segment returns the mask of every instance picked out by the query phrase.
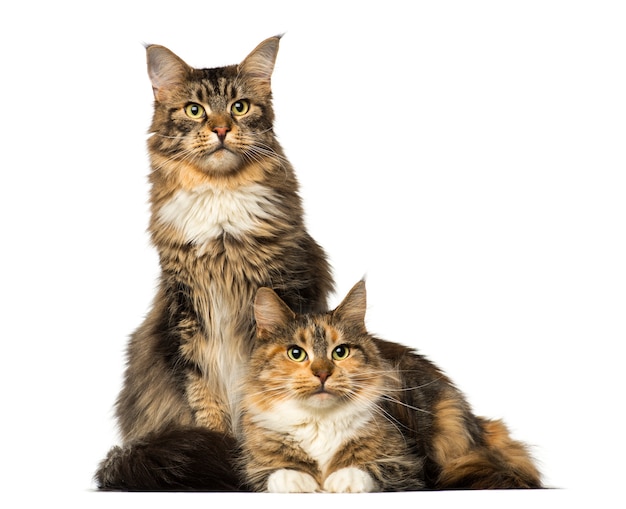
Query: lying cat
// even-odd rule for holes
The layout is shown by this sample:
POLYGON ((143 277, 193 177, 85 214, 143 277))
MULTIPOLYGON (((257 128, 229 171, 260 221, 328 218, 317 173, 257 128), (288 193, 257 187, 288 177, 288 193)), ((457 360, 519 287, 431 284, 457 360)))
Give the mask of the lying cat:
POLYGON ((254 306, 257 334, 242 392, 241 465, 246 482, 255 491, 286 492, 358 492, 414 490, 426 487, 471 487, 475 488, 540 487, 539 476, 523 445, 510 439, 503 424, 474 417, 462 396, 434 365, 408 348, 384 342, 370 335, 365 328, 366 285, 361 280, 333 312, 297 315, 269 288, 258 290, 254 306))
POLYGON ((365 287, 360 282, 333 313, 298 316, 270 289, 263 288, 258 291, 254 306, 257 328, 257 336, 242 397, 243 406, 242 431, 243 464, 248 484, 255 490, 277 492, 347 492, 412 490, 424 487, 421 459, 417 452, 414 438, 404 436, 400 424, 389 413, 387 402, 401 390, 400 374, 380 354, 375 340, 364 329, 365 287))
MULTIPOLYGON (((297 178, 274 133, 271 80, 281 38, 272 36, 259 44, 239 65, 194 69, 168 49, 154 44, 147 47, 148 72, 154 96, 154 113, 148 145, 152 170, 150 174, 150 235, 159 255, 161 274, 151 311, 129 340, 127 366, 116 409, 122 445, 112 447, 95 474, 99 489, 136 490, 208 490, 233 491, 247 489, 234 464, 240 406, 238 390, 254 340, 253 300, 259 287, 272 287, 296 313, 324 312, 333 286, 331 270, 324 251, 306 231, 297 178)), ((383 385, 398 379, 399 389, 377 403, 390 414, 390 420, 416 451, 426 488, 495 488, 539 486, 539 477, 523 445, 511 440, 502 424, 475 417, 461 394, 436 367, 404 346, 374 339, 382 365, 391 366, 395 373, 387 377, 383 385)), ((393 489, 379 478, 372 472, 377 489, 393 489)))

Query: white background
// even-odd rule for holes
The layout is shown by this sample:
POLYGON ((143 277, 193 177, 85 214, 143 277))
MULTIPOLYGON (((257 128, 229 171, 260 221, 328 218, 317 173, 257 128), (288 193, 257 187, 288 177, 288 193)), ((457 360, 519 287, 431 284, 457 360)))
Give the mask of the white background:
MULTIPOLYGON (((427 504, 562 505, 563 498, 598 497, 623 484, 624 432, 622 346, 626 337, 626 71, 626 16, 621 2, 589 1, 271 2, 154 0, 129 2, 6 2, 0 7, 1 69, 0 165, 2 398, 0 499, 4 507, 30 506, 36 498, 78 507, 115 506, 224 505, 265 495, 114 494, 93 492, 92 472, 117 438, 112 408, 121 383, 126 340, 148 310, 158 275, 157 259, 145 231, 148 222, 146 136, 153 98, 146 72, 143 43, 165 44, 193 66, 210 67, 240 62, 263 38, 284 32, 273 81, 279 138, 298 173, 310 232, 327 249, 337 277, 336 304, 360 277, 368 277, 368 327, 380 336, 416 347, 443 368, 466 394, 478 414, 505 419, 516 438, 529 442, 550 486, 564 489, 532 494, 440 493, 381 495, 378 503, 427 504)), ((319 494, 297 498, 297 505, 318 504, 319 494)))

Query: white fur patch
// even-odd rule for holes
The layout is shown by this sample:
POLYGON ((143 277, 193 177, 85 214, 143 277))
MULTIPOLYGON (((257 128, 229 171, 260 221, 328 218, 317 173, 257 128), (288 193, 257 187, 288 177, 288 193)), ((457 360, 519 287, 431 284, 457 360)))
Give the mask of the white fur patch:
POLYGON ((191 191, 183 190, 178 191, 169 201, 162 206, 158 213, 159 220, 173 226, 184 234, 186 241, 201 246, 220 236, 225 233, 238 237, 251 232, 259 225, 262 220, 272 216, 273 206, 271 200, 273 193, 270 189, 259 184, 253 184, 233 190, 209 187, 198 188, 191 191))
POLYGON ((310 493, 320 491, 320 487, 312 476, 306 473, 290 469, 278 469, 269 476, 267 486, 267 491, 271 493, 310 493))
POLYGON ((332 493, 356 493, 371 492, 376 490, 376 484, 370 474, 365 471, 355 467, 346 467, 333 472, 324 482, 324 491, 332 493))
POLYGON ((327 412, 321 412, 317 416, 309 409, 303 408, 296 401, 288 400, 277 404, 268 412, 262 412, 254 416, 255 421, 260 425, 276 431, 284 433, 294 439, 311 458, 317 461, 323 473, 336 452, 349 440, 358 434, 359 429, 371 420, 373 410, 369 405, 357 402, 348 403, 340 408, 327 412))

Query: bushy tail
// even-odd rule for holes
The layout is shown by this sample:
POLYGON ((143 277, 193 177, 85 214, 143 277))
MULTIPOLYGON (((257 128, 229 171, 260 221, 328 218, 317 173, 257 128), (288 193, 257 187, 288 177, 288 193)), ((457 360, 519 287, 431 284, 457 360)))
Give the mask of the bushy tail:
POLYGON ((440 400, 436 405, 435 421, 437 429, 433 442, 435 446, 434 451, 440 471, 436 486, 441 489, 515 489, 542 488, 541 477, 531 457, 525 444, 512 439, 507 428, 500 420, 490 420, 473 416, 464 401, 458 398, 453 397, 440 400))
POLYGON ((234 462, 236 448, 234 438, 205 428, 189 427, 168 430, 150 434, 145 437, 122 446, 114 446, 100 465, 95 475, 95 480, 100 490, 140 491, 246 491, 240 481, 234 462))

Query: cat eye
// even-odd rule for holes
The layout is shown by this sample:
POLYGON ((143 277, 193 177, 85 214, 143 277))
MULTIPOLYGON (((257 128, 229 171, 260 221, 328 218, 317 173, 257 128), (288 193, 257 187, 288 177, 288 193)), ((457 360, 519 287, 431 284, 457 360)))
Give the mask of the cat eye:
POLYGON ((200 105, 196 103, 191 103, 186 106, 184 110, 187 116, 193 119, 199 119, 205 117, 205 109, 200 105))
POLYGON ((340 345, 333 350, 332 354, 332 358, 335 360, 343 360, 347 358, 350 354, 350 350, 348 346, 346 345, 340 345))
POLYGON ((302 362, 306 360, 308 356, 305 350, 297 346, 290 346, 287 350, 288 357, 292 360, 296 362, 302 362))
POLYGON ((237 101, 232 104, 231 109, 233 115, 237 116, 241 116, 246 114, 249 110, 250 104, 248 100, 243 99, 237 101))

